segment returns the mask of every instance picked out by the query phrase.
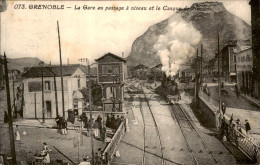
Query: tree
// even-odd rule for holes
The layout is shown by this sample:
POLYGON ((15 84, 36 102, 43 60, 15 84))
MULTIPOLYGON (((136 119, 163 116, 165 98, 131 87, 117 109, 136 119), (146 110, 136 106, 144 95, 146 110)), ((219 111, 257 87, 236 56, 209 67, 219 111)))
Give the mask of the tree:
MULTIPOLYGON (((89 84, 91 84, 92 94, 92 103, 95 105, 101 105, 102 103, 101 104, 102 93, 102 89, 100 85, 98 84, 96 84, 98 83, 93 81, 89 84)), ((83 95, 84 99, 85 102, 89 102, 89 88, 83 88, 80 90, 83 95)))

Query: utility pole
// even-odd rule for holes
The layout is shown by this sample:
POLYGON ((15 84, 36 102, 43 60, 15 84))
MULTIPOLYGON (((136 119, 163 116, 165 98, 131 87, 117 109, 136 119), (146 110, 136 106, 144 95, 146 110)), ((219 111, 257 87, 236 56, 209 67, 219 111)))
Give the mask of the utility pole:
POLYGON ((14 85, 15 87, 14 82, 14 70, 13 69, 11 70, 12 76, 12 82, 13 96, 13 106, 14 118, 17 118, 17 113, 15 105, 15 89, 14 85))
MULTIPOLYGON (((92 92, 90 78, 90 68, 89 59, 87 59, 88 61, 88 79, 89 95, 89 104, 90 116, 90 120, 92 120, 92 104, 91 106, 92 102, 92 92)), ((92 164, 94 164, 94 157, 95 159, 94 151, 94 147, 93 138, 92 133, 93 135, 92 129, 92 125, 91 123, 90 128, 91 143, 92 155, 92 164)))
POLYGON ((198 78, 197 71, 199 67, 198 66, 198 47, 197 49, 196 60, 195 75, 195 102, 197 102, 198 96, 198 78))
POLYGON ((220 55, 219 40, 219 32, 218 34, 218 85, 219 99, 219 114, 221 114, 221 97, 220 82, 220 55))
POLYGON ((58 109, 58 103, 57 90, 56 79, 56 75, 54 75, 54 82, 55 96, 55 100, 56 112, 56 116, 57 118, 59 114, 58 109))
POLYGON ((41 71, 42 85, 42 122, 45 123, 45 110, 44 95, 44 87, 43 72, 43 67, 44 63, 42 62, 40 62, 41 67, 41 71))
POLYGON ((53 75, 54 80, 54 84, 55 96, 55 100, 56 112, 56 116, 57 118, 59 114, 58 109, 58 103, 57 90, 56 79, 56 75, 52 70, 51 68, 47 67, 46 67, 53 75))
POLYGON ((37 119, 37 106, 36 97, 36 93, 34 93, 34 97, 35 107, 35 119, 37 119))
POLYGON ((12 164, 16 164, 16 156, 15 147, 14 138, 13 125, 12 116, 11 101, 10 94, 9 79, 8 72, 7 61, 5 53, 4 54, 4 65, 5 75, 6 87, 7 103, 8 110, 9 126, 9 133, 11 149, 12 159, 12 164))
POLYGON ((59 27, 59 22, 57 21, 58 36, 59 44, 59 48, 60 62, 60 66, 61 80, 62 95, 62 107, 63 117, 65 117, 65 113, 64 100, 64 93, 63 78, 62 63, 61 48, 60 36, 59 27))
POLYGON ((201 44, 201 66, 200 71, 201 69, 200 74, 201 72, 200 79, 200 83, 202 87, 203 77, 203 44, 201 44))

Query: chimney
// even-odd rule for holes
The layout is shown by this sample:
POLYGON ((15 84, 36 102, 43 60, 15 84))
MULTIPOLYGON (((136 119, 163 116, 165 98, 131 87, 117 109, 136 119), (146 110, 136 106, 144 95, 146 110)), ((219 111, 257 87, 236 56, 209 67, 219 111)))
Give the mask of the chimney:
POLYGON ((51 66, 51 62, 50 60, 50 64, 51 66))
POLYGON ((67 65, 69 65, 69 58, 67 58, 67 65))
POLYGON ((122 52, 122 58, 124 58, 124 52, 122 52))

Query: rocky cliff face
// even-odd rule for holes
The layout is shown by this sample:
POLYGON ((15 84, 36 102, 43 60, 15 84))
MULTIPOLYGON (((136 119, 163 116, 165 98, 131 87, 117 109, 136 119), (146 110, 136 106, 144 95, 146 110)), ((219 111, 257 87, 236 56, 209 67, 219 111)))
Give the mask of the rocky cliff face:
POLYGON ((163 21, 151 26, 144 34, 136 39, 132 45, 132 49, 128 57, 127 56, 129 66, 134 66, 141 63, 147 66, 152 66, 160 63, 160 59, 154 47, 160 35, 166 34, 168 25, 170 19, 174 18, 176 14, 182 17, 184 21, 192 23, 194 27, 201 33, 202 37, 201 44, 202 42, 204 48, 203 53, 206 60, 211 59, 215 54, 217 50, 217 31, 220 35, 220 42, 221 46, 225 45, 231 40, 235 40, 242 41, 250 39, 251 33, 251 27, 244 21, 240 18, 227 11, 222 3, 218 2, 205 2, 201 3, 195 3, 189 8, 179 9, 174 15, 169 18, 163 21))

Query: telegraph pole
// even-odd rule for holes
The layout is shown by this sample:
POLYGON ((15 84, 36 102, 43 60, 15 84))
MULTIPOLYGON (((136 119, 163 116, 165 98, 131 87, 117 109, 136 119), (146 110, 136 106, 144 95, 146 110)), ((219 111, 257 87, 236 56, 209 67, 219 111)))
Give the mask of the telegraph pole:
POLYGON ((15 89, 14 85, 15 87, 14 82, 14 77, 15 79, 14 74, 14 70, 11 70, 12 76, 12 82, 13 96, 13 111, 15 115, 14 118, 17 118, 17 113, 15 105, 15 89))
POLYGON ((5 53, 4 54, 4 65, 5 75, 6 87, 7 103, 8 111, 9 125, 9 129, 10 143, 12 158, 12 164, 16 164, 16 156, 15 147, 14 138, 13 125, 12 116, 11 101, 10 94, 9 79, 8 72, 7 61, 5 53))
POLYGON ((65 113, 64 100, 64 93, 63 78, 62 63, 61 48, 60 36, 59 27, 59 22, 57 21, 58 36, 59 44, 59 48, 60 62, 60 66, 61 80, 62 95, 62 107, 63 117, 65 117, 65 113))
POLYGON ((195 75, 195 102, 197 102, 198 96, 198 81, 197 70, 199 69, 198 62, 198 47, 197 49, 196 60, 195 75))
POLYGON ((44 63, 42 62, 40 62, 41 67, 41 71, 42 85, 42 122, 45 123, 45 110, 44 95, 44 87, 43 72, 43 67, 44 63))
MULTIPOLYGON (((92 104, 91 106, 92 102, 92 92, 90 78, 90 68, 89 59, 87 59, 88 61, 88 79, 89 83, 88 81, 89 91, 89 104, 90 116, 90 120, 92 120, 92 104)), ((91 143, 92 157, 92 164, 96 163, 94 161, 95 156, 94 153, 94 147, 93 138, 92 133, 93 135, 92 129, 92 125, 91 123, 90 128, 91 143)))
POLYGON ((219 32, 218 34, 218 85, 219 99, 219 112, 221 115, 221 97, 220 82, 220 55, 219 40, 219 32))
POLYGON ((201 69, 200 74, 201 72, 200 78, 200 82, 202 86, 203 78, 203 44, 201 44, 201 66, 200 71, 201 69))

